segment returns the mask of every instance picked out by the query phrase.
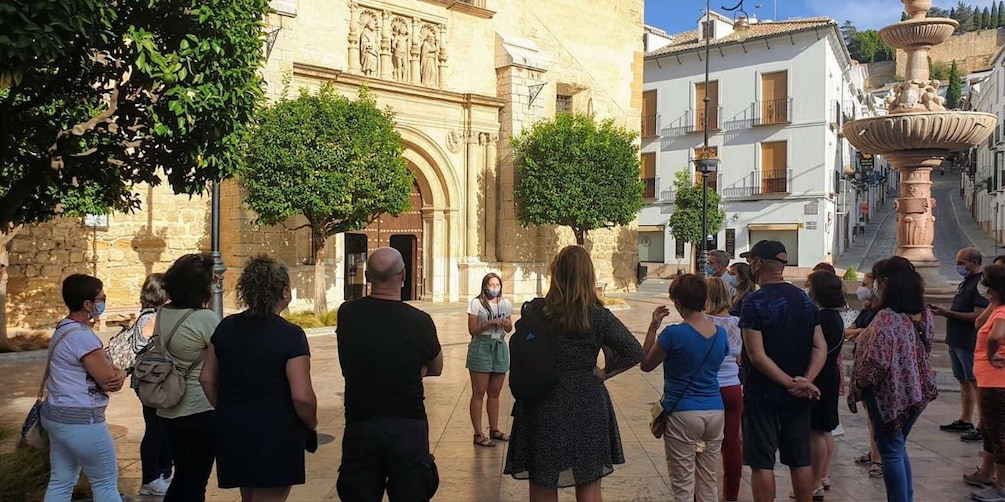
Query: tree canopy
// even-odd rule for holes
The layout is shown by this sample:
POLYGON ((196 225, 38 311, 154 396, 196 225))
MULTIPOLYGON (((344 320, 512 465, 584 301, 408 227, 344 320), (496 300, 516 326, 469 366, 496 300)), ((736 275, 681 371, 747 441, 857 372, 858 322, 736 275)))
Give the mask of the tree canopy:
MULTIPOLYGON (((673 185, 675 194, 674 213, 670 216, 668 224, 671 234, 676 241, 689 243, 700 246, 707 237, 703 235, 702 214, 702 194, 703 188, 700 184, 695 182, 693 170, 683 170, 675 173, 673 185)), ((714 189, 707 188, 707 206, 708 230, 710 235, 719 234, 725 221, 725 213, 721 206, 719 194, 714 189)))
POLYGON ((312 236, 315 271, 315 313, 326 312, 324 261, 325 239, 338 233, 363 229, 382 213, 398 214, 409 209, 409 198, 414 180, 403 156, 404 146, 400 135, 395 129, 393 112, 379 109, 374 98, 364 87, 355 100, 341 95, 332 84, 325 84, 314 94, 302 88, 297 97, 291 99, 284 95, 277 103, 262 110, 249 139, 246 162, 239 171, 239 181, 246 192, 244 201, 257 215, 257 223, 269 225, 281 224, 295 215, 304 215, 312 236))
POLYGON ((636 135, 608 120, 599 123, 589 114, 560 114, 554 118, 538 122, 513 141, 518 178, 514 190, 519 221, 525 225, 561 225, 571 227, 580 246, 590 230, 615 225, 624 225, 632 222, 643 205, 643 188, 639 167, 639 149, 635 141, 636 135))
POLYGON ((15 225, 48 220, 63 211, 104 213, 110 209, 129 211, 139 206, 139 196, 131 190, 136 183, 160 184, 162 172, 176 193, 199 193, 207 181, 229 175, 231 167, 238 164, 245 124, 251 120, 262 95, 262 20, 268 11, 268 0, 207 0, 199 2, 134 2, 119 4, 102 0, 56 0, 41 2, 0 2, 0 229, 8 230, 15 225))
POLYGON ((896 55, 895 50, 880 39, 878 30, 869 30, 859 31, 851 21, 845 21, 841 28, 841 32, 851 57, 861 63, 867 63, 893 60, 896 55))

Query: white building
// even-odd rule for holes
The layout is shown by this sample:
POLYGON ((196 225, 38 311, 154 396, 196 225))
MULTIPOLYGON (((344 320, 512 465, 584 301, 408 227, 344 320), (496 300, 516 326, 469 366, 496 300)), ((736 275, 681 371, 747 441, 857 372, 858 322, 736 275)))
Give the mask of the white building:
POLYGON ((1005 104, 1005 57, 1005 47, 999 49, 992 62, 990 71, 970 75, 964 78, 964 98, 961 108, 998 115, 998 126, 987 142, 958 157, 957 165, 961 168, 961 185, 965 202, 979 225, 987 234, 1002 243, 1005 233, 1005 177, 1005 104))
MULTIPOLYGON (((839 133, 843 122, 872 114, 871 97, 865 92, 866 70, 850 58, 835 21, 823 18, 752 22, 747 39, 741 42, 734 32, 732 19, 714 12, 710 13, 709 144, 721 160, 718 174, 709 181, 722 197, 726 218, 723 230, 713 237, 708 249, 725 249, 736 257, 760 239, 775 239, 787 244, 790 265, 811 266, 820 261, 832 262, 852 241, 861 210, 871 211, 882 190, 867 183, 853 183, 844 171, 854 169, 856 154, 839 133)), ((693 256, 690 245, 674 241, 667 223, 674 210, 673 174, 681 170, 693 171, 694 150, 703 144, 705 45, 703 15, 693 31, 670 35, 654 29, 647 30, 644 75, 642 166, 648 203, 639 214, 640 262, 676 264, 687 270, 693 256)), ((868 182, 880 179, 869 174, 868 182)), ((877 158, 875 170, 882 169, 877 158)))

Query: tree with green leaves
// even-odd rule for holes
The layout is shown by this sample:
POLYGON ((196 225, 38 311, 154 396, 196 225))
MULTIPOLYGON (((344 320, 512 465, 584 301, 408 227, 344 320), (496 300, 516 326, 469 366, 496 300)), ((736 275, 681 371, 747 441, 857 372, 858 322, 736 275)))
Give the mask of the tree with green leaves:
POLYGON ((990 12, 988 7, 984 7, 981 16, 982 21, 983 29, 991 29, 995 28, 995 21, 992 20, 990 12))
POLYGON ((980 10, 975 10, 973 17, 972 25, 972 29, 969 31, 981 31, 984 27, 984 20, 982 14, 980 10))
POLYGON ((996 3, 992 3, 990 13, 990 17, 989 28, 994 29, 999 28, 999 16, 998 7, 996 3))
MULTIPOLYGON (((683 170, 675 173, 673 185, 675 194, 674 212, 670 217, 668 223, 671 234, 676 241, 689 243, 700 248, 708 237, 703 234, 702 213, 702 196, 703 188, 701 184, 695 182, 693 170, 683 170)), ((725 221, 725 212, 721 206, 719 193, 710 188, 705 188, 707 195, 707 206, 708 230, 710 235, 715 235, 720 232, 725 221)))
POLYGON ((1005 0, 999 0, 997 7, 998 16, 997 18, 996 25, 999 29, 1005 27, 1005 0))
MULTIPOLYGON (((262 20, 268 11, 268 0, 206 0, 198 2, 131 2, 127 7, 103 0, 52 0, 41 2, 0 2, 0 235, 0 265, 8 262, 8 245, 21 225, 46 221, 60 215, 135 210, 141 201, 133 186, 141 182, 156 185, 166 180, 176 193, 199 194, 208 181, 228 176, 232 167, 239 164, 246 123, 252 119, 262 96, 262 20)), ((0 269, 0 341, 5 337, 5 266, 0 269)))
POLYGON ((243 201, 257 214, 257 223, 267 225, 284 224, 290 218, 301 214, 308 222, 296 229, 308 228, 312 238, 312 255, 315 273, 314 310, 317 315, 327 313, 325 261, 326 239, 342 232, 361 230, 383 213, 397 215, 409 209, 409 199, 414 179, 403 156, 404 146, 401 136, 395 129, 393 112, 379 108, 373 96, 363 87, 355 100, 340 94, 332 84, 325 84, 315 94, 301 88, 298 97, 290 99, 285 93, 279 101, 263 110, 255 124, 248 142, 247 160, 238 173, 238 179, 246 194, 243 201))
POLYGON ((643 183, 640 177, 639 148, 635 141, 637 135, 617 125, 610 119, 598 123, 592 115, 578 114, 564 114, 537 122, 513 141, 518 180, 514 188, 518 219, 524 225, 560 225, 571 227, 578 245, 583 245, 589 232, 594 229, 631 223, 643 205, 643 183))
POLYGON ((959 107, 962 94, 962 80, 956 61, 954 60, 950 69, 949 80, 946 95, 946 107, 949 109, 955 109, 959 107))

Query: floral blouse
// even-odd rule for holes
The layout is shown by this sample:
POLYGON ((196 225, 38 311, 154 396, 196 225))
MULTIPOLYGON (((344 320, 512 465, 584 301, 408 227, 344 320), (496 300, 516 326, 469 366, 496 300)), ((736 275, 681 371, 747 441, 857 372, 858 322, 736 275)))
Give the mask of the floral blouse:
POLYGON ((901 428, 910 415, 921 412, 937 395, 934 373, 930 365, 930 356, 934 335, 934 321, 931 313, 926 310, 922 315, 921 321, 915 322, 910 315, 897 313, 889 309, 882 309, 876 316, 859 338, 852 375, 853 385, 860 381, 868 383, 874 393, 883 423, 895 429, 901 428))

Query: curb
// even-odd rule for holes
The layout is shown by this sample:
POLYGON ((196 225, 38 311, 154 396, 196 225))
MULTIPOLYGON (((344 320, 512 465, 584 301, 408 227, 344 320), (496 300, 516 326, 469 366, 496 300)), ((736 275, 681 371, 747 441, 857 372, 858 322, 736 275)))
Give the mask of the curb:
POLYGON ((4 353, 0 354, 0 365, 15 364, 29 362, 44 361, 47 357, 47 350, 35 350, 37 351, 16 352, 4 353))

